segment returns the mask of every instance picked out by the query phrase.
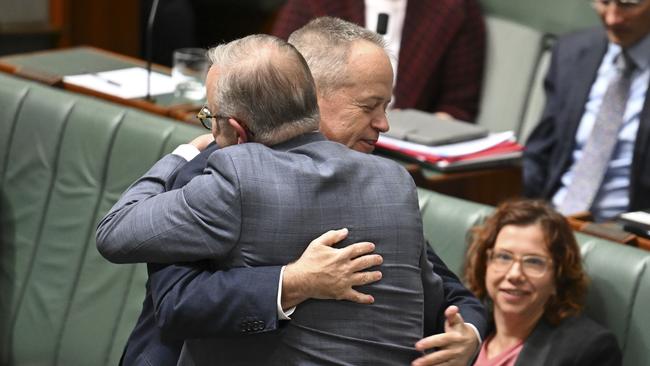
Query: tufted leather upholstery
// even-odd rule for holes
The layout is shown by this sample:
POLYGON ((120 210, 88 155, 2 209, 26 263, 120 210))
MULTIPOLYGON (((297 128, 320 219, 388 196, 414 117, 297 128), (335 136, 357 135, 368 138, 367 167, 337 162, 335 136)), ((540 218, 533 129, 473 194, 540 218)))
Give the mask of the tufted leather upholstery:
MULTIPOLYGON (((0 74, 0 365, 116 365, 127 337, 139 313, 144 289, 145 270, 143 266, 113 265, 101 258, 95 249, 94 234, 96 223, 125 189, 163 154, 200 133, 200 129, 137 111, 28 82, 0 74)), ((578 235, 587 270, 592 279, 588 300, 587 313, 615 333, 624 352, 624 364, 629 366, 650 364, 650 333, 648 309, 650 305, 650 253, 583 235, 578 235)), ((466 247, 467 230, 489 214, 493 208, 423 190, 419 193, 426 237, 453 271, 460 274, 466 247)), ((243 326, 249 330, 259 326, 253 321, 243 326)))
POLYGON ((158 159, 163 153, 201 133, 200 129, 148 114, 0 74, 0 365, 116 365, 127 337, 139 312, 144 290, 145 268, 141 266, 119 266, 108 263, 96 252, 94 239, 96 223, 118 198, 122 191, 158 159))

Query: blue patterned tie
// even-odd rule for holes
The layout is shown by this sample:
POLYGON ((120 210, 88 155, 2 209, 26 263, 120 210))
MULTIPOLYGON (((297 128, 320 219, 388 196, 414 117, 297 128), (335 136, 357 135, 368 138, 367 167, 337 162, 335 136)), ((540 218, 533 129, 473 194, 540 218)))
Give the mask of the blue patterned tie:
POLYGON ((582 156, 575 165, 572 181, 567 189, 567 194, 557 209, 565 215, 569 215, 589 210, 598 192, 601 185, 618 139, 619 130, 623 122, 625 109, 631 84, 631 75, 635 66, 633 62, 625 53, 621 53, 616 59, 617 74, 610 82, 603 98, 602 104, 596 117, 591 134, 584 146, 582 156))

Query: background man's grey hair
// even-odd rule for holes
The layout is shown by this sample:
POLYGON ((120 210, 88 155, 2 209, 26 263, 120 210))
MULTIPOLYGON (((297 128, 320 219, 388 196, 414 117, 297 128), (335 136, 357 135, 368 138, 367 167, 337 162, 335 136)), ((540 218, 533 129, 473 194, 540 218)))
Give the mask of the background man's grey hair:
MULTIPOLYGON (((273 145, 287 140, 300 134, 317 130, 319 122, 319 113, 314 82, 309 69, 302 55, 291 45, 277 37, 266 35, 253 35, 214 47, 207 52, 213 65, 217 66, 218 76, 214 92, 214 103, 218 108, 218 114, 233 117, 245 123, 255 136, 252 140, 268 145, 273 145)), ((228 122, 220 119, 217 123, 224 124, 228 122)))
POLYGON ((330 92, 339 89, 348 78, 346 67, 351 46, 355 41, 367 41, 376 45, 386 51, 386 43, 382 36, 353 23, 334 17, 321 17, 313 20, 290 35, 289 42, 297 48, 306 60, 316 81, 319 95, 326 95, 330 92))

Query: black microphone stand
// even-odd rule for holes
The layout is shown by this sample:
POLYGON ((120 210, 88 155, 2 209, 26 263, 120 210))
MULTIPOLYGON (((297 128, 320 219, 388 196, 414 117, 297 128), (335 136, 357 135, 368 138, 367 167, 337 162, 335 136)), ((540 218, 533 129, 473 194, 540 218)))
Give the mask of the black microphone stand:
POLYGON ((155 99, 151 95, 151 79, 153 51, 153 28, 159 0, 153 0, 151 9, 149 14, 146 31, 146 41, 147 81, 147 89, 146 100, 151 102, 155 102, 155 99))
POLYGON ((378 16, 376 32, 381 35, 386 35, 387 31, 388 21, 389 17, 388 14, 384 13, 379 13, 378 16))

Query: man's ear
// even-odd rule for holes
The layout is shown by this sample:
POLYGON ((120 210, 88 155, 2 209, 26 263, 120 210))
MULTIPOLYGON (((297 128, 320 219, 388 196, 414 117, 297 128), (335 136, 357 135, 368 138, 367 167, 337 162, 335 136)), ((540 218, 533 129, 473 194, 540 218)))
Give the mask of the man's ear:
POLYGON ((246 143, 248 141, 248 137, 246 131, 238 121, 233 118, 229 118, 228 121, 230 125, 236 132, 238 136, 238 144, 242 143, 246 143))

